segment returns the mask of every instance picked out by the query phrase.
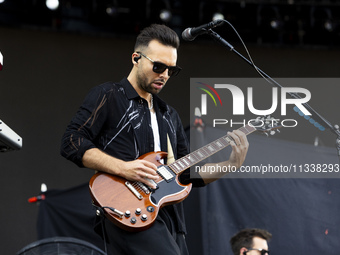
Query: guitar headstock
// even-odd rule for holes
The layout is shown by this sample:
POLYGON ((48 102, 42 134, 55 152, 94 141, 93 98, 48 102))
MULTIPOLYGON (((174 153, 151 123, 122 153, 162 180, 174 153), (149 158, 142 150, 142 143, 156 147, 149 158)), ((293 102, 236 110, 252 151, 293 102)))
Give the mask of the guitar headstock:
POLYGON ((275 131, 279 132, 279 130, 278 129, 282 127, 281 122, 280 124, 279 119, 274 119, 276 118, 269 116, 271 115, 267 115, 265 116, 261 116, 248 122, 248 123, 258 131, 263 133, 267 135, 273 135, 277 132, 275 131))

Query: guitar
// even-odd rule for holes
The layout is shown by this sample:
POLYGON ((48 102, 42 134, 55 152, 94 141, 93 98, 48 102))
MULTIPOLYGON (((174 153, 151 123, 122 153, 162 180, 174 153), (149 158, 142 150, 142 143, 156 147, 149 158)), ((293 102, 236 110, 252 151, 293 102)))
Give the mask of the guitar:
MULTIPOLYGON (((101 172, 96 173, 91 179, 89 183, 90 193, 94 204, 103 210, 97 210, 97 215, 102 211, 108 219, 121 228, 128 231, 136 232, 146 230, 152 225, 156 218, 161 207, 183 201, 189 194, 193 184, 184 185, 179 182, 179 176, 183 171, 216 153, 229 145, 233 140, 230 136, 226 135, 181 158, 168 165, 162 165, 159 161, 167 156, 167 152, 151 152, 143 155, 138 159, 143 159, 156 164, 159 177, 155 182, 157 188, 153 189, 138 181, 129 181, 121 177, 101 172)), ((251 122, 247 125, 238 129, 247 135, 257 130, 268 134, 268 132, 279 127, 274 119, 269 117, 261 117, 251 122)))

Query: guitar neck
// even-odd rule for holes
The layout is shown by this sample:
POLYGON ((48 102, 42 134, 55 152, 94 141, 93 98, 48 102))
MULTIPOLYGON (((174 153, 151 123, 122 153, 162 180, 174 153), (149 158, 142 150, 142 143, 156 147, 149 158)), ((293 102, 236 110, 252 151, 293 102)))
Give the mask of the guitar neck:
MULTIPOLYGON (((230 145, 230 144, 233 140, 230 135, 226 135, 202 147, 183 157, 168 165, 176 174, 179 174, 190 167, 213 155, 214 154, 230 145)), ((239 130, 243 132, 243 133, 247 135, 257 130, 256 129, 256 128, 252 126, 248 125, 245 126, 238 129, 239 130)))

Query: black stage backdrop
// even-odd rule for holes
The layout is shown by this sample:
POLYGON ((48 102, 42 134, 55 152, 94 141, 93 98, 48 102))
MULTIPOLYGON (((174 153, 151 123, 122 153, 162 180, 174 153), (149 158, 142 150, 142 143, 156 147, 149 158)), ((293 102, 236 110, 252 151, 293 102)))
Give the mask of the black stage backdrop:
MULTIPOLYGON (((0 156, 2 179, 2 191, 0 197, 2 207, 0 211, 1 226, 0 239, 2 241, 1 254, 13 254, 26 245, 36 240, 35 229, 38 207, 27 202, 27 198, 37 194, 42 183, 46 184, 49 190, 69 188, 88 181, 94 171, 81 169, 60 156, 59 150, 61 137, 67 125, 89 90, 94 86, 107 81, 118 81, 130 72, 134 39, 68 33, 60 31, 50 31, 34 29, 19 29, 0 26, 0 50, 4 57, 4 67, 0 75, 0 119, 21 136, 24 142, 22 150, 8 153, 4 153, 0 156)), ((189 109, 190 77, 224 77, 258 77, 257 73, 240 58, 215 42, 196 40, 192 42, 181 42, 178 64, 183 68, 181 74, 170 81, 160 94, 163 100, 170 103, 179 113, 184 125, 189 125, 191 113, 189 109)), ((246 43, 257 66, 273 77, 320 77, 338 77, 340 52, 338 47, 330 48, 277 47, 271 45, 253 45, 246 43)), ((326 119, 337 124, 338 119, 339 86, 335 86, 326 91, 324 87, 318 86, 312 104, 326 119)), ((279 138, 308 143, 311 137, 319 136, 325 145, 332 146, 334 137, 328 133, 322 134, 312 127, 291 135, 287 132, 282 132, 279 138)), ((194 240, 193 248, 202 246, 199 241, 200 233, 205 237, 206 232, 202 232, 200 219, 189 223, 188 241, 194 240)), ((212 186, 199 190, 194 190, 186 201, 188 222, 201 215, 199 210, 190 214, 190 205, 194 205, 199 192, 208 191, 212 186)), ((251 143, 250 154, 257 150, 255 145, 251 143)), ((242 45, 235 44, 236 49, 242 52, 242 45)), ((236 195, 242 187, 238 186, 238 190, 231 193, 236 195)), ((228 236, 222 238, 221 242, 227 242, 228 236)), ((333 198, 337 192, 333 191, 329 196, 333 198)), ((333 250, 340 250, 340 242, 333 250)), ((325 211, 322 218, 329 218, 325 211)), ((223 180, 210 185, 219 185, 223 180)), ((259 151, 261 158, 267 157, 259 151)), ((200 250, 191 254, 202 254, 200 250)), ((329 231, 328 237, 334 234, 329 231)), ((291 230, 290 234, 297 235, 291 230)))
POLYGON ((38 239, 42 239, 54 237, 72 237, 89 242, 104 250, 104 245, 101 238, 93 230, 95 218, 95 210, 92 203, 87 182, 78 186, 63 190, 50 190, 45 193, 45 200, 40 202, 37 223, 37 231, 38 239))
MULTIPOLYGON (((265 228, 273 234, 273 238, 268 245, 275 255, 294 254, 335 254, 339 247, 340 203, 340 183, 338 178, 298 178, 288 175, 277 178, 229 178, 221 179, 203 188, 194 189, 188 198, 184 202, 186 213, 188 232, 187 241, 191 254, 200 255, 232 254, 229 242, 230 237, 243 228, 265 228)), ((57 236, 66 236, 78 238, 92 243, 103 249, 103 244, 100 238, 92 230, 95 212, 92 207, 87 183, 67 190, 49 190, 40 205, 37 226, 39 239, 57 236)), ((338 164, 335 148, 319 147, 286 141, 260 135, 252 135, 248 137, 250 144, 249 152, 245 165, 256 165, 264 162, 274 165, 284 165, 316 162, 338 164)), ((199 144, 205 144, 223 135, 225 131, 214 129, 214 132, 207 132, 208 127, 202 132, 195 130, 191 133, 191 141, 200 140, 199 144)), ((229 153, 229 148, 213 156, 211 161, 222 159, 229 153)))

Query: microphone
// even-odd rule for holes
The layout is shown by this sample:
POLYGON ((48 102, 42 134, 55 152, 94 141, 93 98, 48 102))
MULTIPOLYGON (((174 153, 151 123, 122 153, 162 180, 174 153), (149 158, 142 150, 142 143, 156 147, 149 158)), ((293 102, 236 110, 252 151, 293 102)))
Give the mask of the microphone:
POLYGON ((215 27, 219 26, 223 24, 224 20, 218 19, 219 20, 215 20, 208 23, 195 28, 189 28, 185 29, 182 33, 182 38, 187 41, 191 41, 193 40, 199 35, 207 33, 208 30, 215 27))
POLYGON ((2 70, 3 66, 3 56, 0 51, 0 72, 2 70))

